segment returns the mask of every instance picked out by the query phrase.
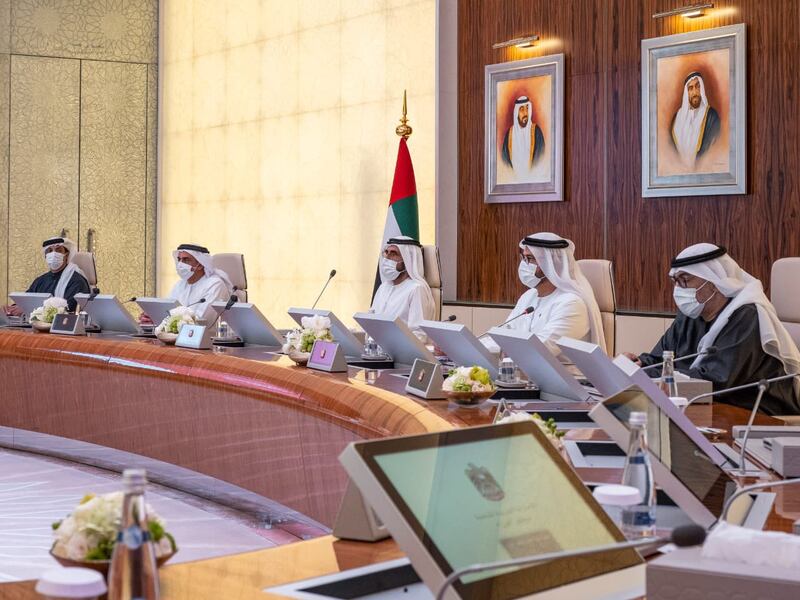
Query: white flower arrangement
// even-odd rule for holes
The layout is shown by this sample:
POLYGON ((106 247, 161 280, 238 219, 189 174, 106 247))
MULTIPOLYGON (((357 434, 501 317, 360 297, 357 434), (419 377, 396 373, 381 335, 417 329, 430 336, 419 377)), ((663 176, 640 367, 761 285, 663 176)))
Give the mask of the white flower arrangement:
POLYGON ((495 386, 487 369, 476 366, 471 367, 459 367, 451 370, 448 376, 443 383, 443 390, 449 392, 467 392, 478 393, 495 391, 495 386))
POLYGON ((196 316, 193 309, 188 307, 179 306, 170 310, 169 316, 162 321, 155 329, 155 333, 167 333, 178 334, 184 324, 196 324, 196 316))
MULTIPOLYGON (((116 539, 122 516, 123 492, 115 492, 99 496, 92 494, 86 495, 72 513, 61 521, 53 524, 55 542, 51 551, 57 556, 75 561, 97 561, 110 560, 116 539)), ((147 518, 146 523, 157 557, 170 555, 177 551, 175 540, 165 529, 165 523, 148 503, 146 507, 147 518)))
POLYGON ((296 329, 286 334, 286 341, 282 348, 283 352, 287 354, 293 352, 310 353, 315 341, 317 340, 334 341, 331 332, 331 323, 330 318, 317 315, 301 317, 301 329, 296 329))
POLYGON ((42 306, 31 312, 30 317, 30 321, 38 321, 46 323, 53 323, 54 319, 56 315, 66 313, 68 307, 68 303, 64 298, 56 297, 52 297, 45 300, 42 306))

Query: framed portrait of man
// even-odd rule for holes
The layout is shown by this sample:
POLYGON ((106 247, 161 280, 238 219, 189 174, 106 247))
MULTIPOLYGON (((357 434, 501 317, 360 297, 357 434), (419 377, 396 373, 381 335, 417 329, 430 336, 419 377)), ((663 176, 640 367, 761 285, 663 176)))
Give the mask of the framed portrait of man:
POLYGON ((746 52, 745 24, 729 26, 645 40, 642 40, 642 197, 666 197, 700 195, 730 195, 746 193, 746 52))
POLYGON ((564 99, 564 54, 558 54, 533 59, 489 65, 485 66, 485 203, 556 201, 563 200, 563 121, 564 99))

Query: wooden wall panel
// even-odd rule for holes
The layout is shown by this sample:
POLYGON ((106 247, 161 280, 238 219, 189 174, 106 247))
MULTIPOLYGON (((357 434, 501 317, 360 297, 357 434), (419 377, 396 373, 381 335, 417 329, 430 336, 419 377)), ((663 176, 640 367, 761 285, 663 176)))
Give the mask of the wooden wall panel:
POLYGON ((551 229, 576 241, 578 257, 605 257, 614 261, 619 309, 639 311, 674 311, 666 272, 670 257, 686 245, 706 240, 725 245, 743 267, 768 284, 770 264, 781 256, 800 255, 800 147, 797 140, 800 133, 800 73, 794 66, 800 53, 800 4, 792 0, 718 0, 709 16, 693 20, 677 17, 655 20, 650 15, 680 5, 676 0, 563 0, 554 11, 546 0, 514 3, 497 0, 480 0, 459 3, 459 79, 463 114, 483 114, 483 65, 564 51, 566 55, 565 202, 494 207, 483 204, 483 127, 460 128, 459 135, 461 180, 459 192, 459 300, 512 303, 522 290, 517 281, 513 243, 525 232, 551 229), (643 199, 641 195, 641 39, 733 24, 747 24, 748 50, 748 195, 643 199), (491 43, 531 32, 540 34, 542 47, 531 52, 491 51, 491 43), (598 74, 592 85, 585 78, 587 73, 598 74))

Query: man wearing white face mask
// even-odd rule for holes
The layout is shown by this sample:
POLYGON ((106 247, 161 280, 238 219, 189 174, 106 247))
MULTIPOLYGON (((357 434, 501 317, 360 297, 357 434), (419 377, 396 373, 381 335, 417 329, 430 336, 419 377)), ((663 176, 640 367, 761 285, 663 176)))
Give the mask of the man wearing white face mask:
POLYGON ((431 290, 423 275, 423 260, 421 246, 419 242, 407 236, 398 236, 388 240, 385 245, 380 262, 380 273, 381 283, 376 292, 371 308, 377 314, 387 315, 403 320, 412 331, 417 330, 421 321, 433 319, 435 314, 435 304, 431 290))
MULTIPOLYGON (((762 283, 740 268, 723 247, 704 243, 690 246, 673 259, 669 274, 674 284, 673 297, 680 312, 671 326, 651 352, 638 356, 626 355, 644 366, 660 362, 664 350, 672 350, 677 357, 703 351, 711 346, 716 347, 716 352, 702 355, 693 360, 676 362, 676 369, 693 377, 711 381, 717 390, 783 375, 800 373, 800 352, 779 320, 774 308, 764 294, 762 283)), ((789 380, 770 385, 763 397, 761 409, 768 414, 800 414, 800 382, 789 380)), ((750 390, 718 396, 719 401, 751 409, 755 397, 754 392, 750 390)))
POLYGON ((570 241, 552 233, 544 232, 527 236, 519 243, 520 263, 518 269, 519 278, 529 289, 521 297, 507 319, 518 317, 506 327, 535 333, 554 355, 560 356, 560 350, 555 343, 562 336, 588 341, 599 345, 605 351, 605 340, 600 312, 590 284, 581 271, 574 257, 574 244, 570 241), (535 310, 529 315, 522 315, 529 306, 535 310))
MULTIPOLYGON (((214 268, 212 258, 207 248, 193 244, 182 244, 172 253, 175 261, 176 271, 180 279, 173 287, 168 297, 177 301, 183 306, 191 307, 198 318, 209 322, 215 318, 216 314, 211 304, 219 300, 227 301, 233 292, 233 286, 228 276, 224 271, 214 268)), ((140 322, 145 323, 151 322, 148 316, 143 314, 140 318, 140 322)))
MULTIPOLYGON (((28 293, 49 293, 56 297, 64 298, 68 304, 68 310, 72 311, 76 310, 77 302, 73 297, 79 293, 90 293, 90 286, 83 273, 72 261, 76 251, 76 244, 67 238, 58 237, 45 240, 42 245, 44 259, 49 271, 36 278, 27 290, 28 293)), ((20 309, 15 305, 4 307, 6 314, 18 316, 22 314, 20 309)))

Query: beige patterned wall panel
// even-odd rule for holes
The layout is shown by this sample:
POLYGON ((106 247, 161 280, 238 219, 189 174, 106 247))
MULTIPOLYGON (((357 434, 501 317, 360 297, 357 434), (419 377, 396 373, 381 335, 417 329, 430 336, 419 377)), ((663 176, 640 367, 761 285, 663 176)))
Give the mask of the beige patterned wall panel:
POLYGON ((147 169, 146 200, 145 285, 145 293, 149 296, 154 296, 156 292, 156 265, 157 203, 157 138, 158 116, 157 104, 158 98, 158 70, 156 65, 148 65, 147 97, 147 169))
POLYGON ((81 245, 85 247, 89 228, 95 231, 95 248, 99 285, 104 292, 117 294, 121 298, 143 295, 145 274, 146 172, 147 65, 86 61, 82 63, 80 197, 80 219, 81 245))
POLYGON ((45 270, 40 250, 41 241, 65 228, 74 236, 78 233, 79 102, 80 82, 80 62, 76 60, 18 56, 11 56, 10 126, 9 271, 9 290, 25 290, 34 277, 45 270))
POLYGON ((13 4, 11 30, 11 47, 13 53, 37 55, 147 63, 157 63, 157 26, 158 0, 10 0, 13 4))
POLYGON ((10 4, 11 0, 0 0, 0 54, 6 54, 10 52, 10 4))
POLYGON ((8 264, 7 257, 8 242, 7 238, 8 224, 8 157, 9 141, 8 128, 9 104, 8 99, 10 58, 8 54, 0 54, 0 305, 5 304, 7 299, 7 286, 8 264))

